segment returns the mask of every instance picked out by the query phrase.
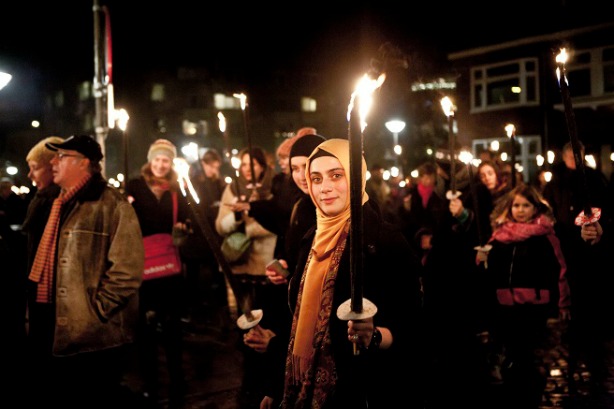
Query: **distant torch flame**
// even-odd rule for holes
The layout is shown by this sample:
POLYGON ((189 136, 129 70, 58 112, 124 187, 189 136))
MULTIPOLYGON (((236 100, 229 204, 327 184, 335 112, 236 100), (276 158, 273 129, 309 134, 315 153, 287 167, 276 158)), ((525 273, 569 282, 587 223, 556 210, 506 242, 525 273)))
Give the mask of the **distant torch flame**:
POLYGON ((506 125, 504 129, 505 129, 507 136, 511 138, 511 137, 515 135, 516 128, 515 127, 513 124, 510 123, 506 125))
POLYGON ((241 159, 235 156, 234 155, 231 159, 231 165, 234 169, 238 171, 241 165, 241 159))
POLYGON ((217 116, 218 116, 219 122, 219 128, 222 133, 225 132, 226 128, 226 119, 222 112, 219 112, 217 116))
POLYGON ((461 150, 459 153, 458 158, 461 162, 467 165, 472 163, 473 157, 473 156, 470 151, 465 150, 461 150))
POLYGON ((448 96, 442 98, 440 102, 445 115, 448 117, 454 116, 454 112, 456 109, 456 107, 448 96))
POLYGON ((187 196, 186 187, 190 193, 195 203, 199 204, 200 200, 193 186, 189 177, 189 170, 190 166, 186 160, 182 158, 176 158, 173 160, 174 168, 178 175, 178 182, 183 196, 186 197, 187 196))
POLYGON ((349 102, 347 117, 349 122, 354 106, 356 96, 358 96, 360 104, 359 107, 359 111, 361 131, 364 131, 367 125, 366 120, 367 115, 371 107, 373 100, 372 96, 373 92, 381 86, 385 79, 385 74, 381 74, 376 80, 373 79, 366 73, 359 81, 353 93, 352 92, 350 103, 349 102))
POLYGON ((243 93, 234 93, 233 96, 234 97, 239 99, 240 101, 241 110, 244 111, 245 111, 246 105, 247 96, 243 93))

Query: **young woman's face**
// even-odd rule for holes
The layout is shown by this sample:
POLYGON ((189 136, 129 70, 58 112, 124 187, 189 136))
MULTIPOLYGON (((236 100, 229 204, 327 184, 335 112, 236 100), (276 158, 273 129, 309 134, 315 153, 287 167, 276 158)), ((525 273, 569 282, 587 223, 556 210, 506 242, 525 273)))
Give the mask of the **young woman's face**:
POLYGON ((535 206, 527 200, 524 196, 520 195, 516 195, 513 200, 511 209, 512 217, 516 222, 523 223, 529 222, 534 216, 537 210, 535 206))
POLYGON ((216 160, 215 160, 210 163, 206 163, 206 162, 201 160, 205 176, 210 179, 218 179, 220 174, 221 162, 216 160))
POLYGON ((479 169, 479 176, 480 180, 488 189, 490 191, 494 190, 497 186, 497 175, 494 168, 489 165, 485 165, 479 169))
POLYGON ((172 160, 168 156, 164 155, 157 155, 152 159, 151 164, 151 168, 152 172, 155 177, 162 178, 166 176, 171 170, 172 166, 172 160))
POLYGON ((50 163, 46 164, 38 161, 31 160, 28 161, 29 171, 28 176, 36 186, 38 189, 42 189, 50 185, 53 181, 53 176, 52 167, 50 163))
POLYGON ((436 181, 436 177, 435 174, 422 174, 418 179, 418 183, 425 187, 430 187, 434 186, 436 181))
MULTIPOLYGON (((240 169, 244 177, 248 181, 252 180, 250 160, 250 155, 246 152, 241 159, 241 167, 240 169)), ((253 160, 253 166, 255 175, 254 180, 258 181, 264 169, 257 160, 253 160)))
POLYGON ((311 183, 311 194, 321 211, 328 216, 335 216, 341 214, 347 206, 349 199, 349 188, 347 178, 343 167, 337 158, 330 156, 322 156, 311 161, 310 166, 309 175, 311 183))
POLYGON ((289 174, 290 172, 289 156, 285 154, 278 155, 278 159, 277 157, 278 162, 281 172, 285 174, 289 174))
POLYGON ((306 164, 308 157, 306 156, 294 156, 291 160, 291 174, 294 181, 296 185, 300 188, 303 193, 308 194, 309 190, 306 177, 306 164))

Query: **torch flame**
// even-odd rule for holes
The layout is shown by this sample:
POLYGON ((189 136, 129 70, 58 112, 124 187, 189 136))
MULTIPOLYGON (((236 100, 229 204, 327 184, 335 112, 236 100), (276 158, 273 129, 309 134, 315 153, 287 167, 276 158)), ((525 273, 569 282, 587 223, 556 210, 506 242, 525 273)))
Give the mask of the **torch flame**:
POLYGON ((241 165, 241 159, 235 156, 234 155, 231 159, 231 165, 234 169, 238 171, 241 165))
MULTIPOLYGON (((568 60, 569 56, 567 52, 566 48, 561 48, 560 53, 556 56, 555 60, 557 64, 556 74, 559 82, 560 84, 561 76, 561 70, 564 70, 565 65, 568 60)), ((566 84, 568 84, 567 79, 565 75, 563 75, 566 84)))
POLYGON ((196 204, 200 204, 200 200, 193 186, 189 177, 189 170, 190 166, 186 160, 182 158, 176 158, 173 160, 174 168, 178 175, 178 181, 183 197, 187 197, 186 186, 196 204))
POLYGON ((454 112, 456 111, 456 107, 448 96, 442 98, 440 102, 445 115, 448 117, 454 116, 454 112))
POLYGON ((378 78, 374 80, 366 73, 358 82, 356 88, 352 94, 348 109, 347 117, 349 122, 354 106, 356 96, 359 98, 359 111, 361 131, 364 131, 367 125, 366 120, 367 115, 371 107, 373 100, 372 96, 373 92, 381 86, 385 80, 385 74, 381 74, 378 78))
POLYGON ((458 157, 459 160, 466 165, 470 164, 471 163, 473 159, 473 155, 469 151, 465 150, 463 150, 459 152, 458 157))
POLYGON ((504 129, 505 129, 507 136, 511 138, 514 134, 515 136, 516 129, 514 125, 510 123, 506 125, 504 129))
POLYGON ((243 93, 234 93, 233 96, 234 97, 239 99, 240 101, 241 110, 245 112, 247 96, 243 93))
POLYGON ((225 132, 226 128, 226 119, 222 112, 218 112, 219 126, 219 128, 222 133, 225 132))
POLYGON ((561 49, 560 53, 556 56, 556 62, 559 64, 566 64, 567 61, 569 56, 567 52, 566 48, 561 48, 561 49))

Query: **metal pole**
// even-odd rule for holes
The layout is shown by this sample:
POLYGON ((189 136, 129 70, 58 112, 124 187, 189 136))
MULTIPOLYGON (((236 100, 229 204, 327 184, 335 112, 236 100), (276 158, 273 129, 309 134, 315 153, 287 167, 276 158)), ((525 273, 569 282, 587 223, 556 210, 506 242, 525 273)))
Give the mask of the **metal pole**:
POLYGON ((398 144, 398 132, 393 132, 393 152, 395 156, 395 160, 394 161, 396 166, 398 167, 399 163, 399 159, 398 156, 399 156, 396 151, 396 148, 398 144))
POLYGON ((515 140, 515 130, 513 130, 510 138, 511 150, 511 179, 512 187, 516 187, 516 158, 515 149, 516 145, 515 140))
POLYGON ((103 11, 99 4, 99 0, 93 0, 94 34, 94 71, 93 90, 95 101, 95 122, 94 122, 96 138, 101 147, 104 158, 101 162, 102 170, 102 174, 105 174, 106 151, 105 146, 105 142, 108 131, 107 118, 107 112, 106 89, 104 76, 105 76, 104 46, 101 40, 102 36, 101 25, 101 14, 103 11))
POLYGON ((127 130, 123 129, 123 134, 124 166, 124 185, 125 187, 128 180, 129 164, 129 150, 128 143, 127 130))

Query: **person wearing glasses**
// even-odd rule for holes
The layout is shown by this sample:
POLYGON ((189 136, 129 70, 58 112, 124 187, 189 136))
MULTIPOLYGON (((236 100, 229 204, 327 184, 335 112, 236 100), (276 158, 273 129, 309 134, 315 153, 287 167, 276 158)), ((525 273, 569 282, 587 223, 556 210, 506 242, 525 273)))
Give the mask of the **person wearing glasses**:
POLYGON ((31 292, 29 296, 29 363, 28 383, 34 393, 22 394, 30 401, 26 406, 58 405, 64 408, 97 408, 120 407, 120 388, 126 356, 126 347, 133 342, 138 314, 138 290, 141 283, 144 265, 144 254, 140 226, 134 209, 119 191, 109 186, 102 175, 100 162, 103 157, 100 145, 88 135, 74 135, 62 142, 46 142, 45 147, 56 153, 51 160, 53 180, 60 188, 60 193, 53 203, 28 276, 31 292))

